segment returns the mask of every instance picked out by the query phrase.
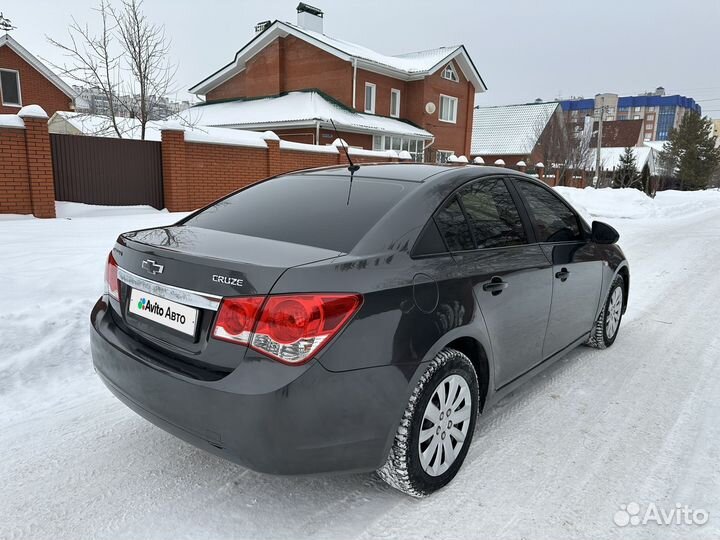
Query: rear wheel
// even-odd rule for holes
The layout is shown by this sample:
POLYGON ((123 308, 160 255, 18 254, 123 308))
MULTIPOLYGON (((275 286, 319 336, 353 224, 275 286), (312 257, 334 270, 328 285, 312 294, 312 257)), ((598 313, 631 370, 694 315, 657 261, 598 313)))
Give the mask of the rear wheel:
POLYGON ((379 476, 394 488, 416 497, 426 496, 450 482, 457 473, 465 458, 474 432, 478 411, 478 381, 473 365, 467 356, 453 349, 443 349, 430 364, 413 391, 399 427, 387 461, 378 471, 379 476))
POLYGON ((600 349, 604 349, 611 346, 614 342, 617 336, 622 317, 623 304, 624 300, 624 281, 623 277, 618 275, 611 285, 605 305, 599 316, 589 339, 587 345, 600 349))

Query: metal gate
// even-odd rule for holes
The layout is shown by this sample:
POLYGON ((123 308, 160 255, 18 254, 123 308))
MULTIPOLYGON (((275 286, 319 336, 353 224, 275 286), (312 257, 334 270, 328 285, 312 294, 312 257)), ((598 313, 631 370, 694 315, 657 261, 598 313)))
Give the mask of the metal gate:
POLYGON ((163 193, 161 142, 76 135, 50 134, 50 138, 56 200, 102 205, 150 205, 159 209, 164 208, 163 193))

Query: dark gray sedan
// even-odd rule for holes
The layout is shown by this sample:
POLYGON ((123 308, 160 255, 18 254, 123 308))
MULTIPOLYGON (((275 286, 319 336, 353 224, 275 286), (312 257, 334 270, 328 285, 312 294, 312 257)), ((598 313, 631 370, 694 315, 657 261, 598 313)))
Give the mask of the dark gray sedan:
POLYGON ((493 167, 386 164, 307 170, 272 178, 229 195, 172 226, 122 233, 107 259, 107 291, 91 311, 92 354, 97 373, 114 394, 143 417, 195 445, 259 471, 276 474, 296 474, 375 470, 391 485, 414 496, 424 496, 447 484, 457 474, 470 446, 478 416, 502 396, 581 343, 604 349, 614 342, 628 299, 629 268, 612 227, 596 221, 591 226, 556 192, 530 176, 493 167))

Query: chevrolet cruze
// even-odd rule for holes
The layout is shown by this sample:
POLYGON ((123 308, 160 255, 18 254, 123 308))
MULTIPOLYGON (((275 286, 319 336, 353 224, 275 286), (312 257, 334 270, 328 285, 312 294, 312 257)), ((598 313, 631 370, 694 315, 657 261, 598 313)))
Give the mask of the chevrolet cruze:
POLYGON ((628 300, 629 268, 612 227, 597 221, 589 225, 559 194, 534 178, 507 169, 470 165, 381 164, 308 170, 278 176, 237 191, 172 225, 120 234, 106 265, 106 291, 91 311, 92 356, 97 373, 115 395, 142 416, 184 440, 258 471, 277 475, 376 470, 387 483, 413 496, 424 496, 444 486, 456 475, 470 447, 478 415, 507 393, 580 343, 602 348, 613 344, 628 300))

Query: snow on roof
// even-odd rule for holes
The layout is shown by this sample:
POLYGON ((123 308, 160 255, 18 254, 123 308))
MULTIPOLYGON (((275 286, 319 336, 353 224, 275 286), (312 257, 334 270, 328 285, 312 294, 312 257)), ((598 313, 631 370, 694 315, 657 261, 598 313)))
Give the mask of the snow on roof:
POLYGON ((644 141, 643 145, 654 149, 655 150, 659 152, 664 150, 664 148, 667 143, 667 141, 644 141))
MULTIPOLYGON (((84 135, 118 138, 118 134, 114 128, 110 117, 75 112, 57 111, 51 118, 49 122, 49 132, 54 133, 66 133, 74 131, 84 135), (72 129, 61 125, 66 122, 72 129)), ((134 118, 116 117, 115 121, 123 138, 140 139, 141 133, 141 125, 139 120, 134 118)), ((146 126, 145 140, 159 141, 161 137, 158 122, 150 121, 146 126)))
POLYGON ((75 98, 76 92, 56 74, 36 57, 29 52, 8 34, 0 35, 0 47, 7 46, 34 68, 53 84, 57 87, 70 98, 75 98))
POLYGON ((529 154, 533 149, 540 135, 550 119, 560 105, 554 102, 475 108, 473 115, 473 122, 471 148, 471 155, 522 155, 529 154))
POLYGON ((257 129, 266 129, 313 125, 317 120, 327 127, 332 119, 339 129, 363 132, 396 134, 426 139, 433 138, 431 133, 401 120, 352 111, 314 91, 298 91, 275 97, 227 101, 195 106, 176 115, 187 124, 192 125, 257 129))
POLYGON ((322 33, 309 30, 288 22, 275 21, 237 52, 233 61, 190 88, 189 91, 196 94, 205 94, 245 68, 245 62, 257 54, 276 39, 290 34, 347 61, 356 59, 361 67, 406 80, 415 80, 431 74, 451 60, 455 61, 467 78, 474 86, 478 92, 486 91, 486 86, 464 47, 460 45, 442 47, 398 55, 386 55, 363 46, 328 36, 322 33))
POLYGON ((25 125, 22 118, 15 114, 0 114, 0 127, 5 128, 13 128, 24 129, 25 125))
POLYGON ((460 45, 443 47, 393 56, 380 53, 366 47, 297 26, 285 21, 286 25, 315 39, 351 56, 409 73, 426 73, 442 61, 460 49, 460 45))

